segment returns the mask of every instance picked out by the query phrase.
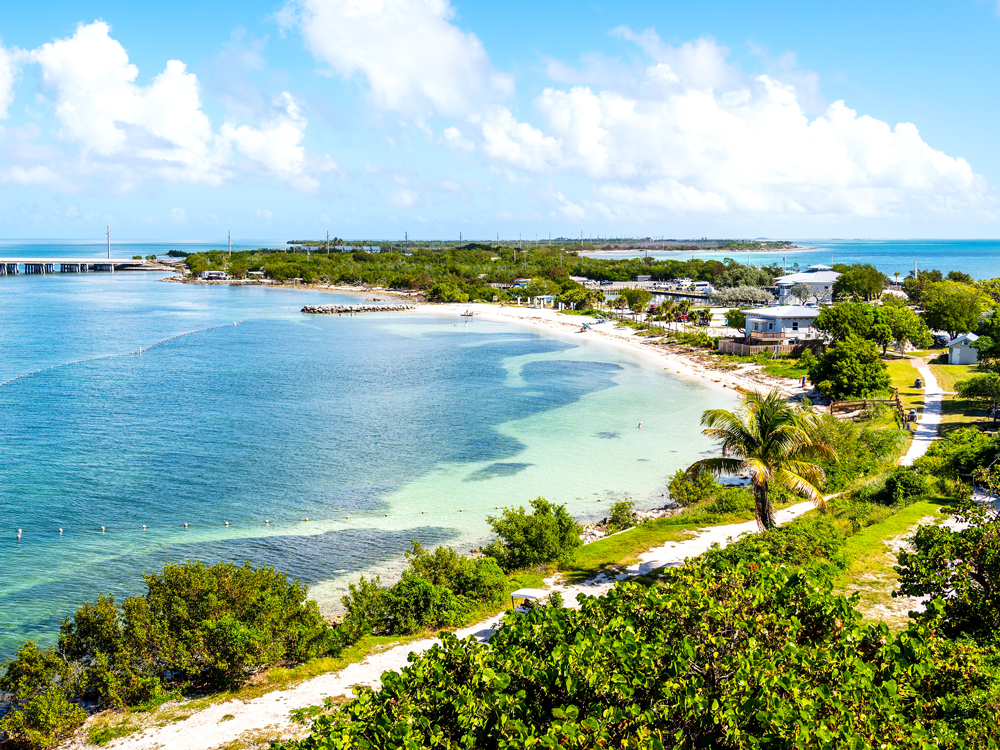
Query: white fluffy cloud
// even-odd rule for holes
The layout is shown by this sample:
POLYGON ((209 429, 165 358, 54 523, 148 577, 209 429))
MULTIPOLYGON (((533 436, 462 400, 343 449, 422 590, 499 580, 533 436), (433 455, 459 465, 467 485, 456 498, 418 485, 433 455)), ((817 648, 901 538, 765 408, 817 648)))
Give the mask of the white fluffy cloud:
MULTIPOLYGON (((245 158, 244 166, 284 180, 302 190, 317 188, 303 144, 307 122, 293 96, 284 92, 275 100, 275 110, 258 126, 226 122, 217 133, 202 108, 201 87, 197 77, 180 60, 168 60, 165 69, 144 86, 136 84, 139 72, 120 43, 111 36, 108 24, 101 21, 79 25, 72 37, 51 41, 20 57, 38 66, 43 91, 50 101, 64 150, 48 160, 60 159, 60 173, 70 173, 74 164, 80 177, 95 175, 112 181, 117 191, 124 192, 150 179, 218 185, 236 176, 238 164, 233 161, 233 151, 245 158)), ((23 164, 12 164, 3 174, 6 181, 56 186, 49 177, 51 165, 25 159, 23 164)), ((14 57, 0 49, 0 115, 9 100, 9 84, 16 72, 14 57)))
POLYGON ((305 149, 301 144, 304 138, 307 121, 301 114, 297 102, 288 92, 284 92, 274 101, 278 112, 258 129, 245 125, 235 127, 227 123, 222 126, 221 134, 224 139, 232 144, 243 154, 261 164, 275 176, 288 180, 298 177, 305 188, 312 189, 318 187, 318 181, 313 177, 304 174, 306 159, 305 149))
MULTIPOLYGON (((670 48, 650 30, 639 34, 621 28, 615 33, 638 43, 653 60, 641 80, 629 90, 593 90, 587 86, 545 89, 534 101, 545 127, 539 128, 517 121, 508 109, 496 106, 480 122, 484 151, 493 158, 516 168, 542 174, 567 171, 589 179, 592 185, 584 205, 609 217, 632 218, 666 211, 727 214, 739 212, 796 215, 896 216, 926 210, 948 212, 995 210, 997 200, 992 188, 964 161, 929 147, 912 124, 889 125, 835 102, 813 120, 804 114, 796 88, 764 75, 748 78, 726 62, 726 50, 709 38, 670 48)), ((567 215, 579 213, 579 207, 560 195, 556 201, 567 215)))
POLYGON ((214 148, 211 122, 202 111, 198 80, 179 60, 168 61, 165 70, 144 87, 135 84, 138 68, 129 62, 127 53, 118 41, 111 38, 107 23, 99 21, 89 25, 80 25, 72 37, 47 43, 32 52, 31 59, 39 65, 43 86, 51 94, 62 140, 79 145, 85 159, 104 164, 124 158, 140 163, 159 177, 196 182, 219 183, 225 178, 218 150, 214 148))
POLYGON ((293 0, 282 15, 286 23, 297 24, 310 51, 340 75, 346 77, 361 74, 367 80, 373 99, 380 107, 421 117, 435 112, 455 116, 462 115, 470 105, 482 103, 513 92, 513 78, 495 70, 476 34, 463 31, 451 22, 455 12, 447 0, 293 0))

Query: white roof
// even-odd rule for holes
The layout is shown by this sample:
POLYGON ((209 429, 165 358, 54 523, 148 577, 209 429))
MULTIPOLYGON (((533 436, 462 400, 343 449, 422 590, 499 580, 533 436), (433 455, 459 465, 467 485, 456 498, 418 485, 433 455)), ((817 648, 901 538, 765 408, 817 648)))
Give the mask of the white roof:
POLYGON ((777 319, 792 318, 808 318, 812 319, 817 318, 820 312, 818 308, 798 305, 782 305, 763 308, 751 308, 743 310, 747 317, 753 317, 777 319))
POLYGON ((523 588, 513 592, 511 595, 512 598, 522 598, 532 600, 544 599, 549 596, 550 592, 543 589, 523 588))
POLYGON ((970 332, 960 335, 948 343, 948 347, 957 346, 967 341, 971 343, 979 339, 978 335, 970 332))
POLYGON ((821 283, 826 284, 832 284, 841 274, 828 269, 827 267, 821 267, 828 270, 810 270, 815 267, 811 267, 808 271, 783 276, 776 278, 775 283, 783 285, 793 285, 797 283, 817 284, 821 283))

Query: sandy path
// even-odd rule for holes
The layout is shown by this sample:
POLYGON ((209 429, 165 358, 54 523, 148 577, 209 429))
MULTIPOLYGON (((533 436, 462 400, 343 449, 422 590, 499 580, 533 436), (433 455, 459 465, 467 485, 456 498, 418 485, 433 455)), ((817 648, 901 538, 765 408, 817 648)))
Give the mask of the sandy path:
MULTIPOLYGON (((337 672, 318 676, 289 689, 272 692, 251 700, 223 702, 195 713, 185 720, 149 729, 105 746, 133 750, 152 750, 157 747, 172 750, 210 750, 243 737, 266 731, 281 732, 298 729, 290 720, 289 713, 293 709, 322 704, 324 697, 350 696, 353 685, 379 687, 382 672, 401 669, 407 665, 409 654, 427 650, 439 641, 433 638, 393 647, 337 672)), ((715 542, 725 546, 743 534, 757 532, 756 521, 706 528, 693 538, 656 547, 643 554, 640 561, 614 580, 602 576, 575 586, 553 586, 561 591, 568 605, 573 606, 579 593, 598 595, 605 593, 619 580, 646 573, 661 567, 679 565, 686 558, 702 554, 715 542)), ((455 632, 459 639, 472 636, 481 641, 489 640, 500 617, 495 617, 455 632)), ((802 502, 775 513, 778 524, 786 524, 814 507, 811 502, 802 502)))
POLYGON ((900 465, 911 466, 916 459, 924 455, 937 436, 938 427, 942 418, 943 393, 935 377, 925 361, 916 357, 910 357, 911 362, 915 366, 924 382, 925 386, 924 408, 911 444, 907 452, 900 461, 900 465))

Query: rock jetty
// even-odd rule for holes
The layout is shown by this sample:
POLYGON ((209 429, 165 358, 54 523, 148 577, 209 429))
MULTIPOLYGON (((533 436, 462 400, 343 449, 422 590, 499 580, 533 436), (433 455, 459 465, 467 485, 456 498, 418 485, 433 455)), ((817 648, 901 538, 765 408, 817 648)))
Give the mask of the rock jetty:
POLYGON ((416 305, 412 304, 375 304, 345 305, 329 304, 327 305, 307 305, 302 308, 302 313, 317 314, 335 314, 373 312, 400 311, 415 309, 416 305))

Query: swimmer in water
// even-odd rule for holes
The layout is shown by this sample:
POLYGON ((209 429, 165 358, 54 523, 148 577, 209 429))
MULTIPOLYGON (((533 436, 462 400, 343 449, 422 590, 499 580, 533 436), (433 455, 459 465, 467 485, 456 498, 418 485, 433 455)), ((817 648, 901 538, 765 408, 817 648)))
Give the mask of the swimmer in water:
POLYGON ((639 422, 637 428, 640 429, 642 428, 642 424, 643 423, 639 422))

